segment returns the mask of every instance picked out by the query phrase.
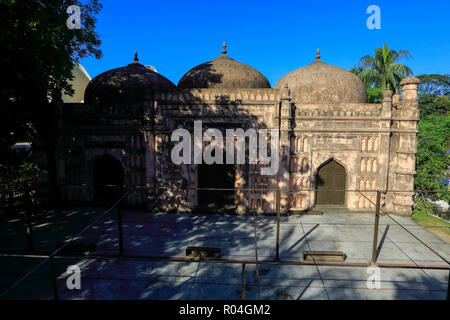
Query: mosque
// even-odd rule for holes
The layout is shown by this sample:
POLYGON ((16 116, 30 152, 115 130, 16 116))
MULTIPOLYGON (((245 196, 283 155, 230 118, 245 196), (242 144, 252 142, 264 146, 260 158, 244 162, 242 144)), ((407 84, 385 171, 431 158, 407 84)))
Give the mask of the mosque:
POLYGON ((368 103, 365 88, 361 80, 350 71, 322 62, 319 50, 311 63, 287 74, 272 87, 264 75, 255 69, 230 57, 224 44, 221 55, 188 71, 176 85, 152 68, 140 63, 136 54, 133 62, 125 66, 107 71, 91 79, 84 75, 84 96, 75 102, 69 100, 55 104, 54 147, 50 153, 37 138, 34 142, 38 164, 42 169, 40 179, 42 195, 55 194, 57 198, 71 204, 99 204, 109 196, 126 193, 126 205, 164 210, 187 211, 217 206, 228 206, 238 213, 254 212, 271 213, 276 211, 276 189, 281 188, 280 206, 283 213, 330 207, 344 209, 349 212, 373 212, 377 189, 382 192, 381 204, 384 211, 406 216, 412 214, 418 115, 417 88, 419 80, 411 75, 401 82, 401 96, 388 88, 381 103, 368 103), (279 169, 276 175, 260 175, 261 164, 177 164, 171 162, 171 134, 177 127, 192 131, 195 120, 201 120, 204 128, 217 128, 222 131, 230 128, 279 129, 279 169), (107 185, 121 185, 114 193, 107 185), (213 187, 222 189, 218 191, 208 189, 213 187))

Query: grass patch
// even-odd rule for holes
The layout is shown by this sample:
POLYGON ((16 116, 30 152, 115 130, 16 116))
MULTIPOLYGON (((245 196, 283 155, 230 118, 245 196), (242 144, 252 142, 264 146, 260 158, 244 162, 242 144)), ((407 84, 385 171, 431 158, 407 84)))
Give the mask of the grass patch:
POLYGON ((438 236, 442 238, 446 241, 450 243, 450 223, 435 217, 431 214, 433 210, 431 204, 425 203, 420 199, 418 199, 411 218, 415 222, 424 227, 438 236))

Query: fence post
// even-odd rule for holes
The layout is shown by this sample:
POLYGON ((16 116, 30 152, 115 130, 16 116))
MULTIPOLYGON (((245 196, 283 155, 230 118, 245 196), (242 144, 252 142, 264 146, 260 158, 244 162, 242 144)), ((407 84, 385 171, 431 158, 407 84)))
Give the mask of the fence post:
POLYGON ((378 237, 379 217, 380 212, 381 192, 377 190, 376 210, 375 213, 375 219, 374 232, 373 243, 372 258, 372 262, 375 263, 377 259, 377 251, 378 237))
POLYGON ((53 292, 54 296, 54 300, 59 300, 58 290, 56 277, 55 273, 54 262, 54 257, 52 256, 51 255, 49 259, 50 263, 50 269, 52 284, 53 292))
POLYGON ((33 231, 32 226, 32 214, 31 210, 32 202, 30 198, 29 191, 29 190, 26 186, 24 189, 25 210, 26 233, 28 245, 28 250, 32 252, 34 251, 33 231))
POLYGON ((119 253, 120 255, 123 254, 123 236, 122 217, 121 202, 120 201, 117 207, 118 221, 119 243, 119 253))
POLYGON ((242 266, 242 274, 241 291, 241 300, 245 300, 246 299, 245 294, 246 293, 245 290, 246 290, 245 287, 245 263, 243 263, 242 266))
POLYGON ((280 225, 280 203, 281 193, 280 189, 277 189, 276 194, 276 213, 277 217, 276 236, 276 256, 275 260, 279 261, 279 243, 280 225))
POLYGON ((11 215, 15 214, 14 213, 14 192, 11 185, 9 185, 8 188, 7 192, 9 196, 8 197, 8 213, 11 215))
POLYGON ((450 268, 449 270, 448 282, 447 291, 447 300, 450 300, 450 268))

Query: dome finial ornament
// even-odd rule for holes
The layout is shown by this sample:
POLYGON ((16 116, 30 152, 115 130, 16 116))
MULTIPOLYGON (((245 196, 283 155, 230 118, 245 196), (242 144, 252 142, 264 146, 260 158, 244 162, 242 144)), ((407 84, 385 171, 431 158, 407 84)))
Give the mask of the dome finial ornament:
POLYGON ((240 89, 263 88, 271 88, 270 84, 266 77, 258 71, 250 66, 235 60, 226 55, 226 43, 223 43, 223 47, 222 54, 213 60, 201 64, 188 71, 180 80, 177 86, 182 89, 206 88, 229 89, 240 89))
POLYGON ((224 49, 220 52, 223 54, 227 54, 226 45, 225 41, 222 46, 223 48, 224 49))
POLYGON ((139 61, 137 51, 135 51, 134 59, 134 63, 139 63, 139 61))
POLYGON ((148 69, 138 62, 137 54, 136 52, 134 61, 122 67, 116 68, 103 72, 92 79, 87 86, 84 93, 84 101, 89 104, 108 104, 143 102, 155 92, 175 89, 176 87, 173 83, 162 75, 148 69))
POLYGON ((390 84, 388 83, 385 90, 383 94, 383 97, 386 99, 391 99, 393 94, 393 92, 392 92, 390 84))
POLYGON ((310 104, 321 103, 319 104, 367 103, 367 92, 364 84, 359 77, 349 71, 339 67, 328 64, 320 60, 314 60, 308 65, 290 72, 279 80, 274 88, 281 89, 287 83, 291 92, 291 97, 295 99, 298 103, 306 104, 310 104))
POLYGON ((316 54, 316 60, 320 60, 321 56, 320 58, 320 50, 318 47, 316 54))

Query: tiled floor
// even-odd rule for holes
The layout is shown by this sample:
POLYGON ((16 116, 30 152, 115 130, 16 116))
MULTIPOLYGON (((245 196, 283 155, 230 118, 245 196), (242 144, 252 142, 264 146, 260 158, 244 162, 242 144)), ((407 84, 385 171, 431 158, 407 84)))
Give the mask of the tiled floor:
MULTIPOLYGON (((59 296, 64 299, 239 299, 241 295, 241 264, 235 263, 125 261, 81 259, 76 260, 64 258, 55 260, 59 296), (66 286, 67 267, 74 264, 80 265, 82 290, 68 290, 66 286)), ((381 289, 369 290, 367 286, 368 273, 365 267, 298 266, 258 264, 260 298, 273 299, 446 299, 449 271, 441 270, 399 269, 381 269, 381 289)), ((194 215, 186 214, 156 214, 133 211, 123 211, 123 224, 125 253, 129 255, 185 257, 186 245, 220 247, 223 259, 238 260, 255 260, 253 217, 247 216, 194 215)), ((281 218, 280 237, 280 256, 282 260, 301 261, 303 250, 340 250, 346 254, 346 262, 366 262, 371 258, 374 216, 367 214, 326 214, 321 216, 290 216, 281 218)), ((445 262, 387 216, 381 216, 379 234, 378 263, 390 263, 446 266, 445 262)), ((75 234, 100 214, 102 210, 79 209, 56 214, 52 217, 36 221, 35 236, 38 250, 50 252, 67 234, 75 234)), ((113 210, 84 234, 80 241, 97 243, 96 254, 114 254, 118 252, 117 224, 116 214, 113 210)), ((53 298, 48 262, 22 283, 8 293, 7 298, 26 298, 49 299, 53 298)), ((4 290, 39 262, 40 259, 0 257, 0 291, 4 290)), ((275 217, 261 216, 257 218, 257 238, 259 260, 272 260, 275 254, 275 217)), ((450 245, 407 218, 393 216, 396 220, 446 259, 450 260, 450 245)), ((17 223, 2 227, 0 241, 2 249, 6 246, 19 248, 25 246, 21 224, 17 223)), ((256 265, 246 265, 246 298, 257 299, 256 265)))

